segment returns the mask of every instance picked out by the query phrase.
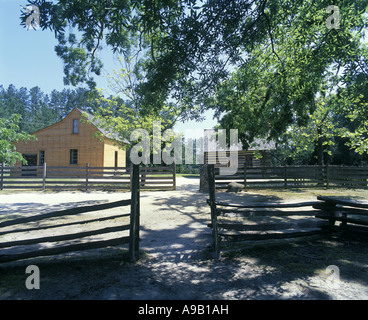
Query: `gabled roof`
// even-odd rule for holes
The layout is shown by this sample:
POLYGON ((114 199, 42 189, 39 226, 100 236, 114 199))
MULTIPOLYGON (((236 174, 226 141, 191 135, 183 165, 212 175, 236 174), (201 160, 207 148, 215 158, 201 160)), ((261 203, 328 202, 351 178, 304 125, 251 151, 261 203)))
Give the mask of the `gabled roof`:
POLYGON ((32 134, 36 134, 46 129, 48 129, 64 121, 76 110, 82 115, 83 113, 87 114, 87 119, 92 125, 96 127, 96 129, 102 133, 104 137, 108 138, 109 139, 121 142, 129 145, 129 141, 125 140, 121 141, 118 134, 108 130, 104 129, 98 122, 94 120, 94 116, 78 108, 74 108, 65 118, 58 122, 39 130, 32 134))
MULTIPOLYGON (((77 109, 81 114, 84 113, 87 115, 87 120, 97 128, 106 138, 114 140, 119 141, 119 135, 116 133, 112 131, 107 130, 103 128, 102 127, 99 123, 98 121, 94 120, 94 116, 90 114, 89 113, 79 109, 80 108, 74 108, 77 109)), ((122 141, 125 143, 128 143, 124 141, 122 141)))

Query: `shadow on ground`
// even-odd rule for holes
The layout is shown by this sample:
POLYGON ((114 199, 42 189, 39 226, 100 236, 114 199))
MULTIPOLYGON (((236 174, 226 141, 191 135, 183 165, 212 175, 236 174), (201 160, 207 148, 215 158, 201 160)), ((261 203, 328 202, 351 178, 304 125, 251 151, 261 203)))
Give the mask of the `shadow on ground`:
POLYGON ((364 293, 347 283, 359 283, 367 288, 367 264, 366 255, 355 256, 362 244, 360 241, 351 240, 348 244, 337 241, 308 243, 301 245, 276 247, 272 249, 253 249, 243 253, 226 257, 219 261, 207 259, 190 259, 186 261, 169 261, 151 257, 144 253, 138 262, 133 264, 126 261, 126 251, 120 248, 110 248, 100 255, 99 259, 73 257, 54 260, 34 259, 17 263, 7 267, 0 267, 0 299, 97 299, 150 300, 163 299, 168 300, 195 299, 309 299, 333 299, 338 291, 345 291, 341 298, 354 299, 362 299, 364 293), (27 290, 25 286, 26 275, 25 269, 28 264, 36 264, 41 270, 41 290, 27 290), (328 277, 322 273, 330 265, 336 265, 340 268, 341 284, 337 289, 330 289, 328 277))
MULTIPOLYGON (((210 219, 209 209, 206 202, 207 193, 187 190, 189 192, 178 192, 168 197, 157 193, 152 202, 158 213, 157 220, 163 219, 162 225, 142 226, 141 257, 136 263, 128 263, 126 247, 113 247, 68 255, 61 255, 49 258, 37 258, 0 265, 0 299, 98 299, 149 300, 214 299, 218 300, 235 299, 368 299, 368 240, 352 237, 344 240, 336 238, 264 248, 255 248, 225 255, 218 261, 211 259, 211 230, 206 226, 210 219), (35 264, 40 268, 41 290, 27 290, 25 286, 26 277, 25 268, 31 264, 35 264), (334 284, 325 269, 331 265, 338 266, 340 273, 340 281, 334 284)), ((278 202, 284 199, 259 195, 249 194, 240 196, 242 201, 252 202, 267 201, 278 202)), ((221 201, 235 202, 240 199, 238 194, 222 193, 216 196, 221 201)), ((144 205, 141 209, 142 218, 144 214, 144 205)))

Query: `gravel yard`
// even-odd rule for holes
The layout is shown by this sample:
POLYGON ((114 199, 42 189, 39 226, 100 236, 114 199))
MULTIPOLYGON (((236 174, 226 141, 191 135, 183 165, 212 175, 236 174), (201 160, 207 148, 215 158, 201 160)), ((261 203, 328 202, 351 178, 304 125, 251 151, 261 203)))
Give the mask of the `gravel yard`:
MULTIPOLYGON (((255 248, 239 253, 233 253, 223 256, 221 260, 215 261, 210 258, 211 231, 207 226, 210 219, 210 211, 206 201, 209 194, 198 192, 198 178, 177 178, 177 191, 141 191, 141 257, 134 265, 126 259, 126 246, 108 248, 12 262, 0 265, 0 299, 101 299, 148 300, 217 299, 221 300, 236 299, 368 299, 368 240, 353 238, 344 240, 332 239, 264 248, 255 248), (25 286, 25 268, 32 264, 40 268, 40 290, 28 290, 25 286), (329 266, 338 266, 339 279, 327 272, 329 266)), ((106 192, 35 192, 13 193, 0 193, 0 220, 43 213, 78 206, 102 203, 129 198, 130 193, 106 192)), ((314 200, 319 190, 305 192, 263 192, 217 193, 218 199, 238 201, 297 201, 314 200)), ((367 192, 349 191, 349 195, 366 198, 367 192)), ((68 232, 82 229, 78 226, 68 228, 68 232)), ((336 194, 346 195, 342 190, 336 194)), ((95 217, 104 213, 95 212, 95 217)), ((0 242, 5 240, 0 235, 0 242)))

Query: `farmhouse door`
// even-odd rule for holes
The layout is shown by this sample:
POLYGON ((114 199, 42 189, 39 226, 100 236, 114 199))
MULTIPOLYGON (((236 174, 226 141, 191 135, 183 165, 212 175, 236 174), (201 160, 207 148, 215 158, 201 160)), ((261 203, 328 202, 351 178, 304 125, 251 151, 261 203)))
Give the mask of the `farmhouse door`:
MULTIPOLYGON (((28 167, 26 166, 37 166, 37 154, 22 154, 23 158, 27 161, 27 164, 22 166, 28 167)), ((22 176, 36 176, 37 174, 37 170, 35 169, 23 169, 22 172, 22 176)))

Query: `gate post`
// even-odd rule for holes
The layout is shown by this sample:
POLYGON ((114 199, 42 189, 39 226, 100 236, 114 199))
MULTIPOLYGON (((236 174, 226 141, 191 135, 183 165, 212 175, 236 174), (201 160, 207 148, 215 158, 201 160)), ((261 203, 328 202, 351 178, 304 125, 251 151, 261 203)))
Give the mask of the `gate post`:
POLYGON ((246 162, 245 160, 244 167, 244 188, 247 189, 247 169, 246 162))
POLYGON ((287 189, 287 166, 285 162, 284 169, 284 188, 287 189))
POLYGON ((209 202, 210 200, 211 215, 212 233, 213 239, 214 259, 220 259, 220 250, 218 233, 217 216, 215 200, 215 169, 213 164, 209 165, 208 166, 208 173, 209 195, 210 197, 209 202))
POLYGON ((129 252, 129 257, 131 262, 136 261, 136 251, 139 251, 139 222, 140 224, 139 213, 140 210, 139 205, 139 165, 133 165, 131 174, 132 178, 131 185, 131 202, 130 225, 130 229, 129 252))
POLYGON ((328 163, 326 163, 325 168, 326 185, 326 189, 329 189, 329 167, 328 163))
POLYGON ((1 171, 0 186, 0 190, 3 190, 4 178, 4 164, 2 161, 1 166, 1 171))
POLYGON ((46 166, 46 162, 44 162, 43 165, 43 191, 45 191, 46 187, 46 176, 47 172, 46 169, 47 168, 46 166))
POLYGON ((174 161, 173 166, 173 190, 176 190, 176 164, 174 161))
POLYGON ((89 170, 89 163, 86 163, 86 174, 85 187, 87 192, 88 190, 88 184, 89 180, 88 182, 89 170))

